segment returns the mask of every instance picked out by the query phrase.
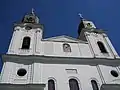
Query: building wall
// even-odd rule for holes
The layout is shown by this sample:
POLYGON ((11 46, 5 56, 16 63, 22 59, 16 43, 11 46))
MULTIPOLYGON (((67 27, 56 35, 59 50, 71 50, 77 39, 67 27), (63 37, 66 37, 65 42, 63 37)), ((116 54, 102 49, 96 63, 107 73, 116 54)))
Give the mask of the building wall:
POLYGON ((31 55, 34 54, 35 51, 34 51, 39 45, 40 40, 41 42, 42 36, 42 29, 38 28, 29 30, 25 30, 25 27, 20 27, 18 26, 14 28, 13 36, 12 37, 9 48, 7 54, 14 54, 25 55, 23 54, 27 55, 31 55), (26 36, 31 38, 30 47, 30 48, 31 49, 27 50, 22 49, 23 38, 26 37, 26 36))
POLYGON ((63 47, 64 42, 51 42, 47 41, 49 42, 43 42, 42 46, 43 48, 42 47, 43 52, 42 50, 43 54, 43 55, 47 56, 51 56, 66 57, 93 57, 93 56, 89 48, 88 44, 76 43, 66 43, 69 44, 71 48, 71 52, 64 52, 63 47))
POLYGON ((18 63, 10 62, 6 62, 3 64, 3 68, 1 74, 1 81, 0 82, 3 83, 19 84, 23 84, 30 83, 31 82, 32 68, 32 64, 19 63, 18 65, 18 63), (26 75, 22 77, 17 74, 17 71, 22 68, 23 68, 27 70, 27 74, 26 75))
MULTIPOLYGON (((43 66, 42 69, 43 70, 42 75, 42 82, 48 84, 47 80, 48 82, 48 80, 53 78, 53 81, 55 78, 56 85, 56 89, 60 90, 63 89, 70 90, 69 87, 69 79, 76 79, 78 81, 80 90, 92 90, 91 81, 92 79, 96 79, 98 82, 100 86, 102 84, 99 74, 98 74, 96 66, 82 65, 63 65, 57 64, 59 65, 44 64, 46 65, 41 65, 43 66)), ((46 86, 45 90, 48 90, 46 86)))
POLYGON ((55 86, 56 90, 67 89, 65 90, 70 90, 69 87, 69 79, 76 79, 78 81, 80 90, 92 90, 91 80, 96 80, 97 83, 99 88, 103 83, 106 84, 120 84, 120 75, 117 77, 112 76, 110 72, 112 70, 114 70, 120 73, 120 71, 119 67, 108 66, 102 65, 93 66, 89 65, 69 64, 45 64, 36 62, 32 63, 26 63, 28 62, 21 63, 23 62, 19 63, 7 62, 5 64, 4 62, 3 69, 1 75, 1 79, 0 83, 4 83, 19 84, 26 84, 30 83, 37 84, 46 84, 45 90, 48 90, 48 80, 53 79, 55 82, 55 86), (18 70, 20 69, 23 68, 27 70, 27 74, 24 76, 18 76, 17 73, 18 70))
POLYGON ((84 32, 86 38, 88 43, 76 42, 72 39, 70 43, 70 38, 68 42, 65 38, 56 39, 59 41, 49 41, 42 40, 42 32, 43 30, 39 28, 34 29, 30 30, 25 30, 25 27, 21 27, 17 26, 18 27, 15 27, 9 48, 9 49, 7 53, 8 54, 26 55, 40 55, 49 56, 66 57, 78 57, 83 58, 81 57, 87 58, 91 58, 95 57, 100 58, 109 58, 113 59, 117 57, 119 58, 119 57, 116 51, 112 45, 109 39, 106 34, 102 34, 91 32, 84 32), (23 38, 27 36, 31 38, 30 47, 29 49, 20 49, 22 48, 23 38), (97 44, 97 41, 101 41, 104 45, 108 53, 101 53, 101 52, 97 44), (67 52, 67 53, 63 51, 63 45, 64 43, 68 43, 69 44, 71 48, 71 52, 67 52), (66 41, 59 42, 62 40, 66 40, 66 41), (73 40, 74 42, 72 42, 73 40))
MULTIPOLYGON (((19 31, 19 34, 20 36, 22 33, 22 37, 21 35, 16 41, 15 39, 13 43, 13 40, 11 40, 11 44, 8 51, 8 54, 12 54, 25 55, 39 55, 52 56, 67 57, 90 57, 88 58, 93 57, 92 52, 91 54, 90 47, 89 48, 88 44, 82 43, 72 43, 68 42, 68 44, 69 44, 71 48, 71 52, 67 52, 67 53, 63 51, 63 46, 64 42, 58 42, 46 41, 42 41, 38 38, 40 38, 39 34, 37 37, 36 33, 34 36, 33 32, 29 32, 29 34, 26 32, 28 35, 24 34, 26 33, 21 31, 21 34, 20 33, 19 31), (21 49, 22 45, 23 38, 25 38, 23 37, 27 36, 31 37, 31 40, 30 49, 21 49), (14 43, 16 43, 18 44, 14 45, 14 43)), ((13 36, 13 38, 11 39, 13 39, 17 37, 13 36)), ((18 31, 13 32, 16 33, 18 32, 18 31)), ((18 34, 14 34, 16 35, 18 34)), ((66 41, 65 43, 67 43, 66 41)))
POLYGON ((102 33, 98 34, 100 33, 89 32, 85 32, 85 35, 88 42, 89 46, 91 46, 90 50, 91 48, 93 52, 95 57, 102 58, 114 58, 119 57, 119 56, 114 48, 111 43, 106 34, 100 34, 102 33), (107 53, 102 53, 100 49, 99 48, 98 44, 97 43, 98 41, 102 42, 104 46, 107 51, 107 53))

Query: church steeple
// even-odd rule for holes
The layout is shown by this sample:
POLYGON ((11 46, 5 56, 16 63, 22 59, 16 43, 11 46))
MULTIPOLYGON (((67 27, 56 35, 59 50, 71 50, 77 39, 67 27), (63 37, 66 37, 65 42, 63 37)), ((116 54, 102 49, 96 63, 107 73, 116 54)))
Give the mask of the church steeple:
POLYGON ((22 23, 33 23, 34 25, 34 23, 38 24, 39 23, 39 19, 36 15, 34 11, 34 9, 32 9, 32 12, 24 16, 22 20, 22 23))
POLYGON ((39 19, 35 13, 33 8, 31 12, 32 13, 29 13, 24 16, 23 17, 22 21, 19 23, 15 23, 14 28, 13 36, 12 37, 8 52, 8 54, 18 54, 26 55, 35 54, 33 53, 37 52, 38 49, 36 49, 40 46, 38 44, 41 42, 43 34, 43 26, 44 25, 40 24, 39 19))
POLYGON ((81 19, 81 21, 78 27, 78 39, 88 42, 89 46, 91 50, 94 54, 94 57, 99 57, 104 56, 102 57, 106 56, 110 57, 114 57, 118 56, 118 55, 113 46, 107 35, 104 30, 96 28, 95 24, 91 21, 89 20, 84 19, 81 14, 79 14, 81 19))
POLYGON ((81 21, 78 27, 78 38, 80 36, 81 30, 85 28, 91 30, 92 28, 95 29, 96 27, 92 21, 84 19, 82 15, 83 14, 79 14, 81 21))

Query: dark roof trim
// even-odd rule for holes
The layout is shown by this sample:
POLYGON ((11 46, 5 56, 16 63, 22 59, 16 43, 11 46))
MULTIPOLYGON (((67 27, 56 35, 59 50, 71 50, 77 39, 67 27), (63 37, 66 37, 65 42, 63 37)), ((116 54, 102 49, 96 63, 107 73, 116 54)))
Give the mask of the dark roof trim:
POLYGON ((0 83, 0 90, 3 90, 1 89, 5 88, 3 89, 8 88, 6 89, 10 88, 8 89, 13 88, 17 88, 15 89, 19 88, 23 89, 24 88, 34 88, 32 89, 39 88, 44 88, 45 86, 45 84, 14 84, 4 83, 0 83))
POLYGON ((82 29, 87 32, 94 33, 92 32, 97 33, 101 33, 99 34, 104 33, 105 33, 105 31, 101 29, 91 28, 89 29, 87 28, 82 29))
POLYGON ((79 64, 86 65, 104 65, 115 66, 119 66, 120 64, 120 59, 114 59, 100 58, 81 58, 67 57, 59 57, 45 56, 30 55, 27 56, 23 55, 25 56, 19 55, 2 55, 3 61, 4 62, 8 61, 10 62, 23 63, 27 62, 25 63, 35 63, 33 62, 39 63, 54 64, 74 64, 81 65, 79 64))
POLYGON ((27 25, 32 27, 33 28, 41 28, 43 30, 44 29, 44 25, 42 24, 38 24, 26 23, 16 23, 15 22, 14 27, 16 26, 25 27, 27 25))
POLYGON ((42 39, 41 41, 45 41, 54 42, 59 42, 66 43, 64 42, 71 43, 75 43, 82 44, 80 43, 84 44, 88 44, 88 42, 76 41, 77 42, 67 41, 60 41, 50 40, 46 40, 42 39))
POLYGON ((102 84, 101 88, 99 89, 102 90, 120 90, 120 84, 102 84))

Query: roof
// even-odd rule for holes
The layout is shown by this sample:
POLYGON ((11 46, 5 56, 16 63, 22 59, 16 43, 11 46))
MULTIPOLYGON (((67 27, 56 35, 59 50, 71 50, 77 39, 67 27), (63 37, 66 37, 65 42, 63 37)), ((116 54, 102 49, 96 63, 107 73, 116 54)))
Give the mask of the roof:
POLYGON ((42 40, 45 41, 52 41, 65 42, 75 42, 73 43, 77 42, 82 43, 87 43, 87 42, 74 38, 69 36, 63 35, 59 36, 48 38, 42 40))

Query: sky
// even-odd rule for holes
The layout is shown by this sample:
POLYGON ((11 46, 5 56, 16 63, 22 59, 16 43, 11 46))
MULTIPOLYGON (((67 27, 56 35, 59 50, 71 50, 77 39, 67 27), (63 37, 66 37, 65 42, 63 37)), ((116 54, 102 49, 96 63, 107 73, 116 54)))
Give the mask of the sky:
MULTIPOLYGON (((119 31, 120 22, 119 24, 120 18, 120 0, 1 0, 0 3, 0 47, 0 54, 4 54, 6 53, 12 36, 13 28, 13 24, 16 22, 20 22, 25 14, 30 13, 32 8, 34 8, 35 12, 40 19, 40 23, 43 24, 44 24, 44 38, 61 35, 67 35, 75 38, 78 36, 77 33, 77 29, 80 22, 80 18, 77 14, 81 13, 85 19, 93 21, 95 23, 96 27, 101 29, 105 30, 111 41, 116 50, 119 54, 120 56, 120 41, 119 37, 120 29, 119 31)), ((2 66, 1 60, 0 63, 0 70, 2 66)))

